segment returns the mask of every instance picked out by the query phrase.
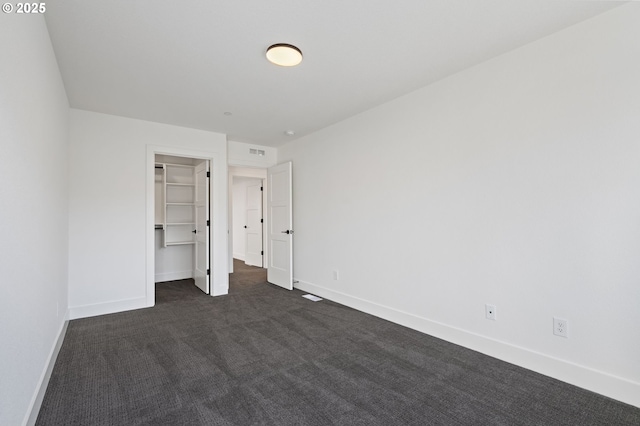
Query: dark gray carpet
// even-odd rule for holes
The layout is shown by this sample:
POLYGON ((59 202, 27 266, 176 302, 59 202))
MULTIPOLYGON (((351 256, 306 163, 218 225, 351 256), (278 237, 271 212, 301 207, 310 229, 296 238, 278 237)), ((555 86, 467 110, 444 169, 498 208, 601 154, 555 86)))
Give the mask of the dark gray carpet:
POLYGON ((265 283, 265 271, 236 262, 229 295, 214 299, 201 293, 189 280, 157 285, 155 308, 71 321, 41 408, 37 425, 473 425, 640 425, 640 410, 610 399, 325 300, 315 303, 302 298, 300 291, 287 291, 265 283))

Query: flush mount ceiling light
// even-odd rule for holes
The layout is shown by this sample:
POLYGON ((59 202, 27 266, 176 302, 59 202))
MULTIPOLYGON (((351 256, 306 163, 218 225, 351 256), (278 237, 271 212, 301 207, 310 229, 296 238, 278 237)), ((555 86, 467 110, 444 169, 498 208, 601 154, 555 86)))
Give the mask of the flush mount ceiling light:
POLYGON ((288 67, 295 66, 301 63, 303 57, 300 49, 290 44, 278 43, 269 47, 266 52, 266 56, 268 60, 276 65, 288 67))

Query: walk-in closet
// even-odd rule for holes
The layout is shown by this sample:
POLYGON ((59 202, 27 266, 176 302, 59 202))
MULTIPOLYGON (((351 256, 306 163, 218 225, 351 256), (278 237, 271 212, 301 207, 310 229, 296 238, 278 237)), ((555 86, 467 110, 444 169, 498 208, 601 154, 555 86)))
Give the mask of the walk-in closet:
POLYGON ((196 286, 206 293, 209 293, 209 222, 209 183, 210 175, 208 161, 200 159, 165 155, 155 155, 155 283, 193 278, 196 286))

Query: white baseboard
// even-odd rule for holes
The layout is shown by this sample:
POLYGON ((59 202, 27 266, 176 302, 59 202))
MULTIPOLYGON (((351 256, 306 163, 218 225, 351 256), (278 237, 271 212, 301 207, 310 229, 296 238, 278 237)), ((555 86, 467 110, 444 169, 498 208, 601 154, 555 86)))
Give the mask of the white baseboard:
POLYGON ((640 408, 640 383, 635 382, 600 371, 552 357, 547 355, 460 329, 349 295, 304 281, 294 279, 296 288, 322 297, 375 316, 476 351, 562 381, 606 396, 640 408))
POLYGON ((60 328, 55 342, 48 356, 46 365, 39 380, 37 387, 22 425, 31 426, 35 425, 49 382, 56 361, 65 336, 69 321, 65 316, 60 328))
POLYGON ((243 254, 238 253, 234 253, 233 256, 234 259, 240 260, 244 262, 245 260, 245 255, 243 254))
POLYGON ((180 271, 155 274, 155 281, 156 283, 160 282, 164 282, 184 279, 193 278, 193 270, 188 270, 184 271, 180 271))
POLYGON ((143 308, 152 307, 147 302, 147 297, 130 299, 111 302, 88 305, 78 306, 69 308, 69 319, 76 319, 108 314, 143 308))

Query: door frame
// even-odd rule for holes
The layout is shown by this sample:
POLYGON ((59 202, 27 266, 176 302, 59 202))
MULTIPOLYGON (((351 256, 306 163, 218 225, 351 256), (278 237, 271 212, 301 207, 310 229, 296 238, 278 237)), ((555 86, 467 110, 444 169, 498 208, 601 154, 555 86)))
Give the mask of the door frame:
POLYGON ((229 163, 228 176, 228 218, 229 216, 228 231, 229 235, 227 253, 228 251, 228 269, 229 273, 233 273, 233 209, 232 186, 234 176, 261 179, 263 184, 262 200, 263 210, 263 249, 264 253, 263 258, 263 269, 268 264, 269 254, 268 248, 266 243, 267 231, 267 225, 269 218, 266 210, 267 194, 268 194, 267 173, 268 167, 260 167, 229 163))
POLYGON ((229 176, 229 185, 230 189, 229 198, 229 250, 231 258, 241 260, 247 263, 246 255, 248 246, 247 235, 245 231, 243 243, 245 250, 241 257, 236 258, 236 254, 241 255, 236 249, 235 242, 243 225, 247 226, 247 198, 249 186, 245 184, 250 180, 255 184, 259 184, 262 189, 259 202, 261 211, 262 227, 260 234, 262 243, 261 248, 262 254, 261 256, 263 265, 259 267, 264 267, 264 240, 266 233, 264 227, 266 224, 264 212, 264 205, 265 201, 264 190, 264 185, 265 179, 259 177, 243 176, 236 174, 229 176), (243 180, 246 180, 244 187, 246 190, 243 195, 243 199, 245 204, 241 212, 237 207, 238 201, 234 187, 243 180), (240 222, 236 221, 237 218, 240 222))
POLYGON ((209 228, 210 238, 209 264, 212 271, 210 278, 210 296, 224 295, 228 293, 228 271, 226 259, 227 235, 227 197, 219 195, 215 197, 216 193, 222 193, 220 189, 227 187, 228 174, 226 160, 226 155, 215 154, 211 152, 180 148, 154 145, 147 145, 146 150, 146 228, 145 232, 146 252, 146 304, 149 308, 155 305, 155 185, 154 179, 155 171, 155 158, 156 154, 208 160, 211 173, 209 185, 209 196, 211 225, 209 228))

